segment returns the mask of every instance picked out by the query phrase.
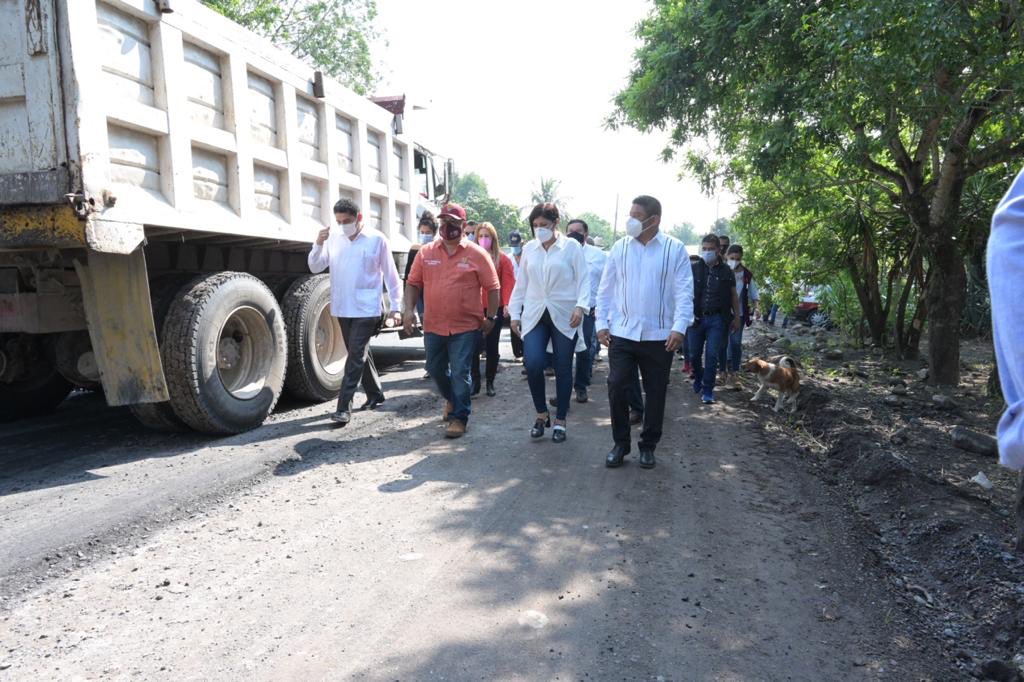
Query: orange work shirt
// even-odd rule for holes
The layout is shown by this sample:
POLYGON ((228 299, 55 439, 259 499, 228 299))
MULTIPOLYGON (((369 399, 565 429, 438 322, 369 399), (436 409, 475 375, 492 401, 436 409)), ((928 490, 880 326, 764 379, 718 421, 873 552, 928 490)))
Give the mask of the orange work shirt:
POLYGON ((486 292, 500 290, 499 278, 490 255, 479 246, 463 238, 451 256, 448 252, 442 240, 437 240, 421 247, 406 282, 422 290, 424 299, 424 314, 423 327, 425 332, 445 336, 462 333, 479 329, 483 323, 484 316, 480 306, 480 289, 486 292))

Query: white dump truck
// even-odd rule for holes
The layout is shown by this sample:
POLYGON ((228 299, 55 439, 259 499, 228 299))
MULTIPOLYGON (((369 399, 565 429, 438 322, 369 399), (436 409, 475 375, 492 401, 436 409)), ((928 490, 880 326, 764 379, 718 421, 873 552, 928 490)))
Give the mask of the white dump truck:
POLYGON ((345 349, 338 325, 329 313, 327 277, 308 273, 305 257, 318 229, 333 222, 333 203, 342 196, 356 200, 368 224, 388 235, 397 257, 404 258, 416 228, 417 209, 446 195, 452 164, 417 142, 401 98, 365 99, 219 14, 189 0, 0 0, 0 421, 53 409, 75 386, 101 388, 109 405, 128 405, 143 424, 162 429, 190 428, 209 433, 236 433, 262 424, 284 390, 310 402, 332 399, 340 388, 345 349))

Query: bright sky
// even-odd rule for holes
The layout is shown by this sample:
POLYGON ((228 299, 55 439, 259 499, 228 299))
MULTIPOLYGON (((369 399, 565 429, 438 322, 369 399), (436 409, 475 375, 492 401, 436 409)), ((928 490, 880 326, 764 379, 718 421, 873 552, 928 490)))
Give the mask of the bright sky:
POLYGON ((718 198, 704 196, 692 179, 679 177, 679 164, 659 160, 668 134, 641 135, 631 129, 614 132, 604 129, 603 121, 613 111, 612 98, 626 82, 636 45, 632 29, 650 10, 644 0, 595 3, 582 0, 518 0, 512 3, 469 0, 378 0, 378 24, 388 45, 376 45, 373 52, 382 80, 377 94, 407 94, 412 101, 429 105, 412 123, 417 126, 427 147, 454 158, 458 172, 477 172, 487 183, 492 195, 507 203, 524 207, 543 176, 561 179, 560 191, 571 213, 593 212, 614 223, 617 193, 620 197, 618 225, 621 231, 633 196, 649 193, 662 201, 664 226, 690 221, 701 231, 708 229, 717 216, 728 217, 734 212, 734 199, 726 194, 718 198))

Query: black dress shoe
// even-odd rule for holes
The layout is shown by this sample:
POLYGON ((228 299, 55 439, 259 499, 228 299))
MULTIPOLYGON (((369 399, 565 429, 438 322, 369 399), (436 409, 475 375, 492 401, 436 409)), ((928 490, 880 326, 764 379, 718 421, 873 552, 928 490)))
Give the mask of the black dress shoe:
POLYGON ((536 439, 542 438, 545 432, 545 428, 551 426, 550 417, 544 419, 538 418, 530 432, 531 438, 536 439))
POLYGON ((589 399, 588 393, 586 389, 580 389, 576 391, 576 401, 579 403, 587 403, 589 399))
POLYGON ((639 457, 639 466, 642 468, 649 469, 655 467, 655 457, 653 449, 641 449, 639 457))
POLYGON ((359 409, 363 411, 376 409, 380 405, 385 402, 385 397, 383 395, 367 399, 359 409))
POLYGON ((626 455, 630 453, 630 447, 616 444, 611 450, 606 457, 606 467, 613 468, 621 466, 626 455))
POLYGON ((629 423, 632 425, 638 425, 642 424, 643 420, 643 413, 631 409, 629 423))
POLYGON ((562 443, 566 441, 567 435, 566 429, 564 427, 557 427, 553 430, 552 439, 553 443, 562 443))
POLYGON ((342 411, 338 411, 331 415, 330 419, 335 423, 341 426, 346 426, 351 420, 351 413, 347 410, 342 411))
POLYGON ((553 407, 557 407, 557 398, 553 397, 548 400, 548 404, 553 407))
POLYGON ((486 385, 486 395, 490 397, 496 396, 496 391, 494 385, 494 380, 487 380, 486 385))

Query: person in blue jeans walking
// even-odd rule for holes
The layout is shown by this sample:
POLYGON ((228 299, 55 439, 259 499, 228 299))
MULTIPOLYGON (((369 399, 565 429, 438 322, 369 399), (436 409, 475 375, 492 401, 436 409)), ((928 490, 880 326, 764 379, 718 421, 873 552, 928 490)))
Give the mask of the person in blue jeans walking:
POLYGON ((714 400, 713 392, 715 385, 719 353, 724 339, 729 332, 738 330, 742 324, 740 305, 736 290, 734 272, 723 262, 719 250, 719 239, 715 234, 709 234, 702 239, 702 259, 693 265, 694 311, 694 321, 686 333, 691 361, 694 367, 694 392, 700 396, 704 404, 712 404, 714 400))
POLYGON ((738 330, 732 331, 728 336, 725 346, 726 352, 720 356, 719 369, 725 373, 722 383, 732 380, 740 369, 744 328, 751 326, 756 314, 756 310, 759 300, 759 292, 751 271, 742 265, 743 249, 740 244, 732 244, 727 248, 726 257, 726 263, 734 275, 735 279, 737 295, 740 303, 742 323, 738 330))
POLYGON ((491 256, 479 246, 466 238, 463 231, 466 221, 466 212, 459 204, 450 203, 444 206, 439 216, 441 223, 439 239, 421 247, 406 281, 404 326, 407 334, 412 332, 413 312, 422 295, 425 301, 423 325, 426 356, 426 368, 445 400, 443 418, 447 423, 445 434, 446 438, 459 438, 465 434, 471 410, 471 362, 475 361, 479 333, 488 334, 494 327, 500 300, 500 282, 491 256), (487 291, 487 310, 481 311, 481 290, 487 291))
POLYGON ((524 246, 519 273, 509 304, 512 332, 522 337, 527 378, 537 415, 530 436, 535 439, 542 438, 551 421, 547 405, 545 376, 546 354, 550 347, 553 358, 556 388, 556 409, 552 437, 553 442, 560 443, 566 441, 566 421, 572 389, 572 363, 576 353, 586 349, 578 330, 589 307, 591 291, 587 266, 582 247, 558 231, 559 209, 552 203, 536 204, 528 219, 536 237, 524 246))

